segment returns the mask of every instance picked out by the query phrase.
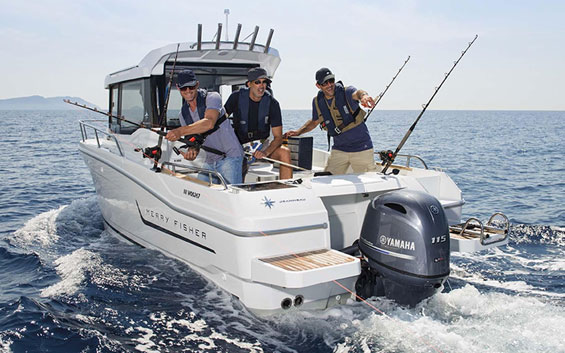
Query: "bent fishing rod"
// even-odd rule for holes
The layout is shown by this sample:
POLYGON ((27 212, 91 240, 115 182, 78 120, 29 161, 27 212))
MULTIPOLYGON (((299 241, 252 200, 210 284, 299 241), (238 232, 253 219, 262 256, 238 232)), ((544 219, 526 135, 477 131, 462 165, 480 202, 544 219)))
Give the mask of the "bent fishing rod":
POLYGON ((415 128, 420 119, 438 92, 451 73, 468 50, 478 37, 477 34, 472 41, 468 43, 467 49, 463 50, 460 56, 454 63, 450 70, 445 75, 439 86, 435 88, 435 90, 433 94, 428 101, 428 102, 422 105, 423 109, 418 116, 415 121, 404 136, 400 143, 394 152, 392 154, 389 150, 386 154, 386 157, 383 163, 387 162, 386 163, 385 167, 381 170, 384 175, 388 169, 394 161, 398 154, 401 149, 415 128))
POLYGON ((375 104, 369 111, 366 117, 365 116, 365 121, 366 121, 373 111, 384 95, 388 90, 389 88, 403 69, 404 67, 410 59, 409 55, 408 57, 400 68, 396 74, 392 79, 390 83, 386 86, 385 90, 378 95, 375 104))

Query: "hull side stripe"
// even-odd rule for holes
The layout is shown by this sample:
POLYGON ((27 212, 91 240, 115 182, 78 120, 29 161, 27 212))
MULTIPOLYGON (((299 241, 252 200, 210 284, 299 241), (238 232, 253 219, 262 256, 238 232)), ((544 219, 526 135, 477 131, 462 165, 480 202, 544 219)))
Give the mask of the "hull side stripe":
POLYGON ((143 248, 145 248, 143 245, 133 240, 129 237, 125 235, 114 227, 103 217, 104 223, 107 225, 115 232, 119 235, 127 240, 132 243, 143 248))
POLYGON ((136 200, 136 205, 138 209, 139 213, 141 219, 144 224, 161 232, 167 234, 190 244, 198 247, 202 249, 210 252, 216 254, 214 250, 203 245, 186 238, 169 230, 151 222, 143 218, 141 210, 140 210, 138 202, 136 200))

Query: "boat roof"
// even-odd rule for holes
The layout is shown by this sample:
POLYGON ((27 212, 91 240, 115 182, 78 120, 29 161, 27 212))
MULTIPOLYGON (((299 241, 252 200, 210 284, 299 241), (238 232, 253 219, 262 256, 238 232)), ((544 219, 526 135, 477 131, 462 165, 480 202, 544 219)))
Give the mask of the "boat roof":
POLYGON ((259 66, 265 69, 272 78, 281 60, 278 51, 274 48, 260 44, 232 41, 216 41, 214 42, 195 42, 173 43, 153 50, 146 55, 138 65, 117 71, 106 76, 104 86, 108 88, 113 84, 151 76, 164 75, 166 68, 171 68, 175 60, 178 44, 178 55, 175 68, 178 70, 184 67, 200 67, 204 66, 210 69, 217 67, 245 67, 249 68, 259 66))

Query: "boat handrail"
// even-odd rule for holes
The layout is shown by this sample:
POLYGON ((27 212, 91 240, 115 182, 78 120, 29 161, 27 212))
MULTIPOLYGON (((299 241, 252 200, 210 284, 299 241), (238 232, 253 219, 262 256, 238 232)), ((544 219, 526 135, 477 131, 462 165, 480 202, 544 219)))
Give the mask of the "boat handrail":
MULTIPOLYGON (((398 154, 397 157, 402 157, 406 158, 406 163, 405 167, 410 167, 410 165, 411 159, 415 159, 421 162, 424 167, 424 169, 429 169, 425 161, 421 157, 417 155, 403 154, 398 154)), ((379 154, 379 152, 375 151, 374 152, 375 155, 379 154)))
MULTIPOLYGON (((228 184, 222 175, 218 172, 213 170, 205 169, 193 166, 172 162, 163 162, 162 165, 163 167, 167 166, 167 168, 171 170, 174 174, 203 173, 208 175, 209 180, 208 185, 209 186, 213 185, 212 181, 212 175, 218 178, 224 191, 228 189, 228 184), (189 171, 188 173, 185 171, 177 171, 177 167, 179 168, 188 169, 189 171)), ((197 181, 199 179, 193 178, 197 181)), ((204 181, 201 182, 205 183, 204 181)))
POLYGON ((119 155, 123 157, 124 155, 123 151, 117 138, 110 132, 104 130, 89 123, 94 122, 99 123, 101 122, 106 124, 108 120, 94 119, 90 119, 88 120, 80 120, 79 123, 82 137, 82 141, 85 142, 88 138, 87 132, 87 128, 91 128, 94 132, 98 148, 101 148, 100 141, 98 133, 100 133, 106 136, 106 139, 114 141, 118 149, 119 155))

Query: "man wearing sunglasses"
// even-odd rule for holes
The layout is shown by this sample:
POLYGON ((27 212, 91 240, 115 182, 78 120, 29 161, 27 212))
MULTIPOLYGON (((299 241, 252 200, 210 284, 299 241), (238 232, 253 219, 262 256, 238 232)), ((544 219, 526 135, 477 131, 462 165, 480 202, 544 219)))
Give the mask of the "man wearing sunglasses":
MULTIPOLYGON (((183 99, 182 107, 179 116, 181 127, 172 130, 167 133, 166 138, 171 141, 175 141, 185 135, 196 135, 205 140, 201 147, 207 151, 205 163, 202 168, 219 172, 226 181, 231 184, 237 184, 242 182, 242 174, 243 150, 230 124, 226 119, 221 97, 217 92, 210 92, 199 88, 199 82, 192 70, 184 70, 177 75, 177 87, 183 99)), ((195 160, 200 150, 199 148, 189 148, 187 152, 183 153, 184 157, 189 160, 195 160)))
MULTIPOLYGON (((265 69, 258 67, 249 70, 246 86, 232 93, 225 104, 225 109, 228 116, 233 113, 233 126, 241 144, 257 141, 263 142, 262 148, 254 152, 253 156, 257 159, 268 157, 290 164, 291 160, 290 150, 282 145, 283 140, 282 133, 282 116, 279 103, 269 92, 267 88, 271 82, 265 69), (269 144, 267 140, 272 133, 273 139, 269 144)), ((284 179, 292 178, 292 168, 280 165, 279 178, 284 179)))
POLYGON ((364 119, 366 113, 360 106, 370 108, 375 105, 375 100, 364 91, 357 89, 353 86, 345 87, 341 81, 336 82, 334 74, 327 68, 321 68, 316 73, 316 87, 320 90, 312 103, 312 120, 308 120, 299 130, 292 130, 285 133, 284 137, 298 136, 313 130, 316 126, 321 125, 323 129, 327 131, 328 139, 328 145, 331 136, 334 143, 325 170, 335 175, 345 174, 350 166, 355 174, 372 171, 376 171, 372 141, 364 119))

